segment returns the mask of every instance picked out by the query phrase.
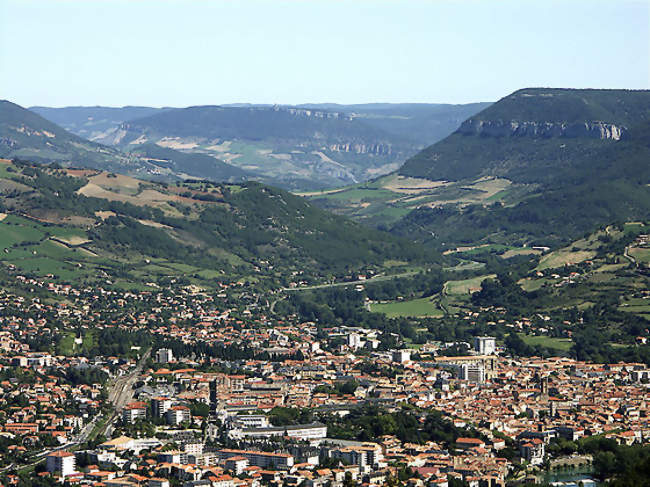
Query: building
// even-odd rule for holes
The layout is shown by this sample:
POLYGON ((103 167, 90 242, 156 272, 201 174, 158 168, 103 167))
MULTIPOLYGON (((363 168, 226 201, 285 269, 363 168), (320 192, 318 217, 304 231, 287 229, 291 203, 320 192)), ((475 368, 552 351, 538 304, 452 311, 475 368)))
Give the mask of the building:
POLYGON ((529 462, 532 465, 538 465, 542 464, 544 459, 545 449, 544 443, 541 439, 535 438, 534 439, 525 441, 520 445, 520 455, 524 460, 529 462))
POLYGON ((61 476, 64 477, 75 474, 75 457, 73 453, 65 451, 56 451, 48 455, 46 461, 46 468, 48 472, 60 472, 61 476))
POLYGON ((172 425, 177 425, 184 422, 189 422, 191 419, 191 415, 190 410, 187 406, 177 405, 179 406, 174 406, 167 410, 166 415, 167 422, 172 425))
POLYGON ((635 370, 631 371, 630 375, 632 380, 636 382, 646 382, 644 383, 650 382, 650 369, 646 369, 642 370, 635 370))
POLYGON ((191 442, 187 442, 183 443, 183 449, 185 453, 195 455, 200 455, 203 453, 204 445, 201 441, 193 441, 191 442))
POLYGON ((257 451, 241 450, 223 449, 216 452, 220 460, 227 460, 232 457, 242 457, 248 460, 249 465, 264 468, 274 468, 280 470, 287 470, 294 466, 294 458, 292 455, 281 453, 274 453, 257 451))
POLYGON ((474 338, 474 350, 481 355, 492 355, 496 353, 496 340, 494 337, 484 336, 478 336, 474 338))
POLYGON ((458 437, 455 443, 456 447, 460 450, 468 450, 472 448, 477 448, 477 447, 481 448, 485 447, 485 443, 481 440, 477 438, 470 438, 458 437))
POLYGON ((329 456, 334 459, 339 459, 348 464, 352 465, 356 465, 362 468, 369 467, 380 467, 384 459, 382 451, 379 445, 372 443, 365 443, 360 446, 347 446, 330 450, 329 456))
POLYGON ((481 363, 468 363, 460 365, 460 379, 479 384, 485 382, 485 369, 481 363))
POLYGON ((244 428, 268 428, 270 425, 269 421, 267 417, 263 415, 251 415, 240 415, 232 416, 229 418, 233 425, 238 426, 244 428))
POLYGON ((410 360, 410 350, 395 350, 392 354, 392 358, 394 362, 402 363, 409 362, 410 360))
POLYGON ((173 353, 171 349, 163 349, 165 348, 157 350, 156 355, 156 362, 164 364, 165 363, 173 362, 174 358, 173 357, 173 353))
POLYGON ((454 375, 461 376, 462 372, 461 368, 463 364, 474 365, 481 365, 484 370, 484 379, 489 380, 495 377, 496 373, 498 356, 494 355, 471 355, 469 356, 445 356, 435 357, 433 363, 435 366, 448 369, 454 372, 454 375))
POLYGON ((227 459, 224 463, 226 470, 227 470, 233 473, 237 476, 243 473, 245 469, 250 465, 248 459, 242 456, 235 456, 227 459))
POLYGON ((304 440, 321 439, 327 437, 327 427, 324 423, 315 422, 310 424, 294 425, 290 425, 278 427, 234 429, 229 432, 229 437, 238 439, 245 438, 268 438, 278 436, 285 436, 304 440))
POLYGON ((351 348, 357 350, 355 349, 361 348, 364 344, 362 340, 360 335, 357 333, 350 333, 347 337, 347 345, 351 348))
POLYGON ((152 415, 157 418, 163 417, 167 411, 171 408, 173 404, 173 399, 166 397, 155 397, 151 399, 152 411, 152 415))
POLYGON ((133 423, 139 419, 146 419, 147 413, 147 406, 145 402, 134 402, 126 405, 122 412, 122 420, 126 423, 133 423))

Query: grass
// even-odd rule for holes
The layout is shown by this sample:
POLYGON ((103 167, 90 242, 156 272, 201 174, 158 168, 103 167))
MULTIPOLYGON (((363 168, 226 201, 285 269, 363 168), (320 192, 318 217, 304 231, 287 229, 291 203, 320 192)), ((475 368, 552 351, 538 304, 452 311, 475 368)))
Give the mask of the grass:
POLYGON ((629 250, 629 254, 640 263, 650 263, 650 248, 632 248, 629 250))
POLYGON ((540 336, 528 335, 520 333, 519 335, 525 343, 531 346, 541 346, 561 352, 568 352, 573 344, 572 340, 567 338, 558 338, 546 336, 540 336))
POLYGON ((387 303, 371 304, 371 311, 386 314, 389 318, 398 317, 433 317, 437 318, 443 316, 443 311, 439 309, 435 298, 427 297, 405 301, 396 301, 387 303))
POLYGON ((7 248, 20 243, 31 242, 38 242, 45 237, 44 227, 27 219, 13 215, 8 215, 0 224, 0 247, 7 248))
POLYGON ((537 267, 538 270, 552 269, 555 268, 562 267, 568 264, 576 264, 592 258, 596 255, 594 251, 588 250, 580 250, 574 251, 566 249, 560 249, 549 254, 543 257, 537 267))
POLYGON ((16 176, 17 172, 10 172, 6 170, 11 166, 14 170, 17 167, 12 164, 2 163, 0 163, 0 178, 7 179, 11 179, 16 176))
POLYGON ((489 275, 485 275, 463 280, 449 281, 445 283, 444 290, 445 293, 451 295, 466 295, 475 290, 479 290, 482 282, 489 278, 495 278, 496 274, 491 274, 489 275))
POLYGON ((398 196, 397 194, 387 190, 379 189, 375 189, 355 188, 353 189, 345 190, 338 192, 325 194, 320 197, 332 200, 341 200, 353 202, 358 202, 366 200, 387 200, 398 196))

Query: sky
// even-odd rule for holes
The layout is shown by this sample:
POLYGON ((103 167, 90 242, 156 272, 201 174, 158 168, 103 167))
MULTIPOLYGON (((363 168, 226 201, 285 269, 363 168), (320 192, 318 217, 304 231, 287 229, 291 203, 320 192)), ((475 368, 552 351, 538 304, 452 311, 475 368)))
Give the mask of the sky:
POLYGON ((109 105, 180 106, 247 102, 289 104, 327 102, 350 103, 391 102, 461 103, 496 100, 522 87, 630 88, 650 89, 650 0, 139 0, 0 0, 0 97, 27 106, 109 105))

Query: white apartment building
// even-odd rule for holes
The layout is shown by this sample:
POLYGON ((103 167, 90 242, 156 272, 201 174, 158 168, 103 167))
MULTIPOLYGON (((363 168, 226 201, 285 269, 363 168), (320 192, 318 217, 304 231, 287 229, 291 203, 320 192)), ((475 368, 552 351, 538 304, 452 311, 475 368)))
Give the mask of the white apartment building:
POLYGON ((48 454, 46 461, 46 468, 48 472, 60 472, 62 477, 66 477, 75 473, 75 467, 76 463, 74 454, 66 451, 58 451, 48 454))
POLYGON ((496 340, 494 337, 484 336, 478 336, 474 338, 474 350, 481 355, 492 355, 496 353, 496 340))

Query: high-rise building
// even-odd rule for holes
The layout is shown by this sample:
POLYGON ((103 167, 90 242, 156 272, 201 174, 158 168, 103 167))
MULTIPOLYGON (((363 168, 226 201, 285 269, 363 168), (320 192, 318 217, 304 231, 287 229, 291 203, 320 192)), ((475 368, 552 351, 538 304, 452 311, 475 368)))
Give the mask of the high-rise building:
POLYGON ((392 354, 392 358, 394 362, 401 363, 409 362, 411 358, 410 357, 410 350, 395 350, 392 354))
POLYGON ((48 472, 60 472, 62 477, 66 477, 75 473, 75 457, 73 453, 65 451, 56 451, 48 454, 46 461, 46 468, 48 472))
POLYGON ((482 355, 490 355, 495 354, 496 350, 496 340, 494 337, 484 336, 478 336, 474 338, 474 347, 475 351, 482 355))
POLYGON ((173 361, 174 359, 172 350, 163 348, 156 351, 156 359, 157 363, 168 363, 173 361))

